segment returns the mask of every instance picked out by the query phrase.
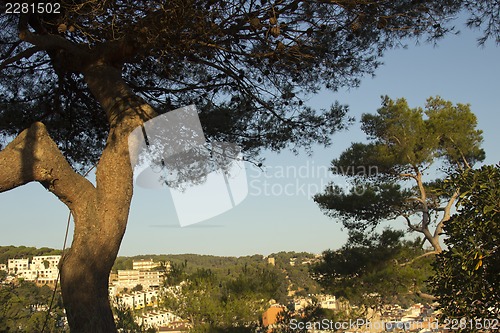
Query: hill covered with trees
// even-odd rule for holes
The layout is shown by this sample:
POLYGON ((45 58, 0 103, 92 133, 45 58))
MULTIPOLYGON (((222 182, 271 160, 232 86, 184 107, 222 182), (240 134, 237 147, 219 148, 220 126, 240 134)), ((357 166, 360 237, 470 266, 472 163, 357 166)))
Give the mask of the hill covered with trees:
POLYGON ((220 276, 235 276, 242 272, 270 270, 282 277, 285 284, 291 290, 304 294, 314 294, 320 291, 319 284, 312 280, 309 274, 309 264, 315 260, 315 255, 310 253, 302 252, 280 252, 266 257, 260 255, 256 255, 237 257, 227 257, 207 255, 191 254, 183 254, 141 255, 130 257, 118 257, 113 267, 113 271, 128 269, 132 269, 134 260, 147 259, 152 259, 156 262, 160 262, 164 263, 169 262, 171 266, 171 271, 167 279, 172 279, 175 281, 182 279, 182 275, 191 275, 203 270, 208 270, 213 274, 220 276), (268 263, 268 258, 274 258, 274 264, 268 263))
POLYGON ((35 256, 52 255, 58 255, 62 253, 62 250, 53 249, 46 247, 39 248, 33 247, 19 246, 15 246, 9 245, 11 246, 0 246, 0 264, 7 264, 8 259, 31 258, 35 256))

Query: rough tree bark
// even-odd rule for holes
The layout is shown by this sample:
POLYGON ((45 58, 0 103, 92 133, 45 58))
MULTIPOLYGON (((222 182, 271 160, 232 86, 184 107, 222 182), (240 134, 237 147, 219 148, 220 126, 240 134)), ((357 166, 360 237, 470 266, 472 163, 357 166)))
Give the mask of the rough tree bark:
POLYGON ((96 168, 96 182, 95 186, 73 170, 64 157, 42 123, 36 123, 19 134, 0 154, 0 193, 31 182, 38 182, 59 198, 70 210, 74 218, 75 228, 72 246, 65 254, 60 264, 62 294, 70 328, 72 333, 102 332, 106 333, 117 332, 108 297, 108 278, 126 228, 133 187, 133 172, 130 161, 128 135, 134 129, 155 116, 154 109, 134 94, 121 78, 121 69, 106 62, 96 61, 86 64, 82 71, 89 88, 99 102, 106 113, 110 128, 105 148, 96 168))
POLYGON ((130 132, 145 121, 154 117, 154 110, 146 103, 137 103, 139 99, 133 95, 121 78, 121 72, 114 67, 103 65, 91 66, 83 73, 90 89, 99 101, 106 112, 110 125, 110 131, 105 149, 97 166, 95 196, 86 202, 84 215, 75 215, 75 236, 69 254, 64 257, 61 268, 61 282, 64 302, 72 332, 112 332, 116 330, 108 300, 108 277, 118 252, 126 227, 132 195, 132 171, 129 154, 128 137, 130 132), (121 103, 128 100, 135 103, 121 103), (80 286, 76 290, 73 286, 80 286))

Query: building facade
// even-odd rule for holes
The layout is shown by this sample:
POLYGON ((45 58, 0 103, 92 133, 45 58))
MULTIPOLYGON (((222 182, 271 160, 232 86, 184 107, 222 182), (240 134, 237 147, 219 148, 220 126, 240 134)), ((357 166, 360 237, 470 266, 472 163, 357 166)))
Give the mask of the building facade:
POLYGON ((137 286, 137 285, 141 285, 145 289, 156 288, 160 286, 163 278, 162 272, 158 271, 152 271, 130 270, 118 270, 117 280, 113 284, 120 289, 125 289, 123 288, 131 289, 137 286))
MULTIPOLYGON (((31 261, 27 258, 17 259, 9 259, 7 265, 4 265, 5 270, 11 275, 28 281, 32 281, 39 285, 48 285, 54 287, 58 281, 59 273, 58 266, 61 256, 59 255, 54 255, 50 256, 34 256, 31 261)), ((0 269, 2 269, 1 265, 0 269)))
POLYGON ((142 259, 138 260, 133 260, 133 270, 150 270, 159 266, 160 266, 160 263, 152 261, 154 260, 152 259, 142 259))
POLYGON ((16 275, 21 272, 28 270, 29 270, 29 259, 8 259, 8 265, 7 263, 8 273, 11 274, 16 275))

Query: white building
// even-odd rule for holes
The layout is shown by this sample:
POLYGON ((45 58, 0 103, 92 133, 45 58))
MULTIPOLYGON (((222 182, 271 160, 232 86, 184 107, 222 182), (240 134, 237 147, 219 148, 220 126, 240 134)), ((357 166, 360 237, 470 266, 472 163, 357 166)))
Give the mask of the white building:
POLYGON ((181 318, 170 312, 166 311, 159 312, 151 312, 139 317, 138 318, 138 323, 147 327, 152 327, 157 329, 161 326, 166 326, 173 322, 177 322, 181 320, 181 318))
POLYGON ((117 279, 115 283, 115 285, 122 289, 125 288, 132 288, 139 284, 139 271, 137 270, 118 270, 117 273, 117 279))
POLYGON ((159 295, 157 290, 152 290, 150 291, 141 291, 129 293, 117 296, 117 301, 122 303, 127 307, 133 309, 141 309, 147 306, 152 307, 156 307, 157 305, 159 295))
POLYGON ((59 275, 58 264, 61 257, 59 254, 54 256, 35 256, 30 263, 28 259, 8 259, 7 269, 9 273, 23 279, 29 281, 33 281, 40 285, 55 285, 59 275))
POLYGON ((22 271, 18 271, 15 275, 18 277, 28 281, 35 281, 37 277, 37 271, 33 270, 24 270, 22 271))
POLYGON ((0 264, 0 270, 7 271, 8 271, 7 266, 6 264, 0 264))
POLYGON ((113 283, 120 289, 126 288, 131 289, 138 285, 142 285, 143 289, 147 289, 161 286, 162 279, 163 277, 162 272, 158 271, 152 271, 130 270, 118 270, 118 274, 117 281, 113 283))
POLYGON ((29 259, 8 259, 8 263, 7 265, 8 269, 8 273, 16 275, 21 272, 29 269, 29 259))
POLYGON ((175 321, 170 323, 166 326, 162 326, 158 328, 159 332, 178 333, 184 333, 189 331, 192 327, 192 325, 185 321, 180 320, 182 321, 175 321))
POLYGON ((337 308, 337 301, 335 296, 331 295, 319 295, 318 297, 319 305, 321 308, 326 309, 336 310, 337 308))
POLYGON ((161 286, 163 278, 163 273, 159 271, 140 271, 139 278, 139 284, 140 284, 146 289, 153 288, 157 288, 161 286))
POLYGON ((33 270, 42 270, 58 268, 59 260, 60 262, 61 256, 59 255, 53 255, 51 256, 37 256, 33 257, 33 258, 30 265, 30 269, 33 270))
POLYGON ((142 259, 138 260, 133 260, 133 270, 150 270, 159 266, 160 266, 160 263, 152 261, 154 260, 152 259, 142 259))
POLYGON ((55 285, 57 280, 58 280, 59 270, 56 268, 50 268, 52 269, 41 270, 37 271, 37 276, 35 282, 37 282, 37 284, 50 285, 55 285))
POLYGON ((115 296, 119 295, 118 294, 118 287, 115 285, 110 284, 108 287, 108 293, 112 300, 115 296))
POLYGON ((295 297, 294 300, 294 311, 297 312, 304 310, 306 307, 310 306, 313 302, 311 298, 309 297, 295 297))

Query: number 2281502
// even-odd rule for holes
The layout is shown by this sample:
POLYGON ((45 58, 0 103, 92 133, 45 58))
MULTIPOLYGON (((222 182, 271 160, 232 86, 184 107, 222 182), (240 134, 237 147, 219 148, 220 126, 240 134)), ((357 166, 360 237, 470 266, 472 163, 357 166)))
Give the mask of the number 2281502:
POLYGON ((59 14, 61 11, 61 3, 11 3, 9 2, 5 4, 5 14, 41 14, 45 13, 50 14, 54 13, 55 14, 59 14))

